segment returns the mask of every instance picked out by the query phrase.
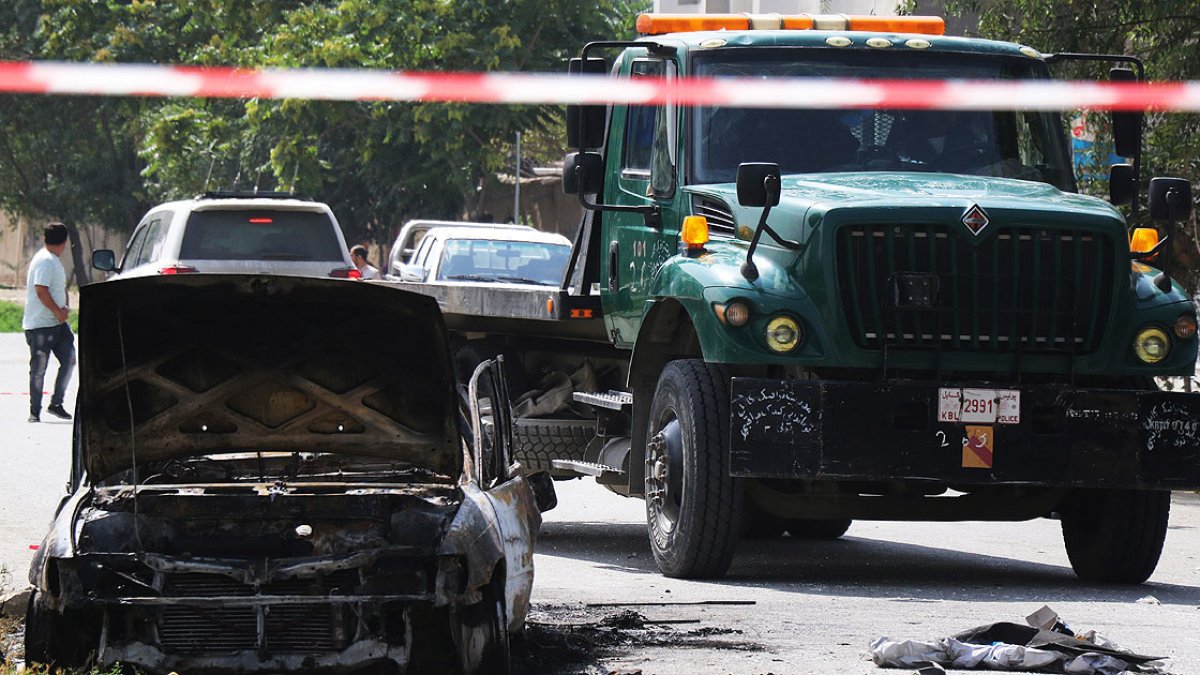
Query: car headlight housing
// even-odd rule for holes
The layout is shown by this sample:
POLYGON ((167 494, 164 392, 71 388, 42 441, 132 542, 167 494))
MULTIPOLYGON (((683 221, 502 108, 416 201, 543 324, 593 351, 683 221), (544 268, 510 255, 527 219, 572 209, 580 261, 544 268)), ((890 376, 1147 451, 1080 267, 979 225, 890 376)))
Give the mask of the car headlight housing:
POLYGON ((798 322, 790 316, 780 315, 771 319, 766 330, 766 339, 768 347, 776 353, 785 353, 790 352, 797 348, 802 341, 803 335, 798 322))
POLYGON ((1134 349, 1138 359, 1147 364, 1155 364, 1164 360, 1170 352, 1170 341, 1165 331, 1156 327, 1148 327, 1141 330, 1136 336, 1134 343, 1134 349))

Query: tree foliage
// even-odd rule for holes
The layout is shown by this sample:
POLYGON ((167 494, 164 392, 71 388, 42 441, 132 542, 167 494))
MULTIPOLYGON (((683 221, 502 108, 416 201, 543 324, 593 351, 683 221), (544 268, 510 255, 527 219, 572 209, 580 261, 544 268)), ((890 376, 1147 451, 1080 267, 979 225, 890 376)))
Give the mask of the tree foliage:
MULTIPOLYGON (((149 203, 218 188, 294 190, 330 203, 351 240, 383 240, 394 226, 412 217, 453 217, 473 207, 472 198, 485 178, 507 164, 516 130, 544 138, 562 137, 562 109, 557 107, 276 100, 115 99, 12 97, 0 100, 6 112, 0 133, 14 146, 9 153, 0 139, 0 208, 23 214, 52 214, 128 229, 149 203), (67 210, 77 197, 89 207, 67 210)), ((582 4, 571 0, 299 0, 282 4, 246 0, 9 0, 0 11, 0 54, 1 58, 267 67, 304 67, 447 71, 564 71, 566 61, 589 40, 626 38, 632 16, 650 6, 648 0, 601 0, 582 4)))
MULTIPOLYGON (((979 12, 980 32, 987 37, 1027 44, 1045 52, 1085 52, 1135 55, 1144 60, 1148 79, 1152 81, 1179 80, 1200 80, 1200 13, 1194 0, 1112 0, 1105 2, 1090 0, 968 0, 947 4, 950 12, 979 12)), ((1143 144, 1142 181, 1152 176, 1180 176, 1194 180, 1200 171, 1200 114, 1148 113, 1143 144)), ((1197 271, 1200 267, 1200 239, 1194 214, 1191 221, 1176 229, 1178 235, 1174 252, 1188 263, 1188 280, 1194 292, 1200 285, 1197 271)), ((1102 75, 1094 69, 1082 68, 1062 73, 1069 77, 1094 77, 1102 75)), ((1144 220, 1144 209, 1136 220, 1144 220)))

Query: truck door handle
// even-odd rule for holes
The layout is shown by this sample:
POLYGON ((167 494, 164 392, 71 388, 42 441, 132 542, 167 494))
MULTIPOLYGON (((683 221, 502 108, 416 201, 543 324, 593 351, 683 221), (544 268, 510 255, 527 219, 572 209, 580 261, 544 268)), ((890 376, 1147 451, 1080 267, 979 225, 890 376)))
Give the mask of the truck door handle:
POLYGON ((608 289, 612 293, 616 293, 618 289, 618 279, 617 281, 619 258, 619 246, 617 241, 611 241, 609 249, 608 289))

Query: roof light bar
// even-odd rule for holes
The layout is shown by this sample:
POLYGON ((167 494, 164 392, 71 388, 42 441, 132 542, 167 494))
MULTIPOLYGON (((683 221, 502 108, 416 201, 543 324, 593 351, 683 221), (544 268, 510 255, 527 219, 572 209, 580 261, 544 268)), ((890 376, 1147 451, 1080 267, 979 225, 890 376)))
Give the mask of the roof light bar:
POLYGON ((725 30, 822 30, 887 32, 941 35, 945 32, 944 18, 933 16, 892 16, 799 14, 795 15, 765 14, 665 14, 643 13, 637 17, 637 31, 644 35, 658 35, 668 33, 725 30))

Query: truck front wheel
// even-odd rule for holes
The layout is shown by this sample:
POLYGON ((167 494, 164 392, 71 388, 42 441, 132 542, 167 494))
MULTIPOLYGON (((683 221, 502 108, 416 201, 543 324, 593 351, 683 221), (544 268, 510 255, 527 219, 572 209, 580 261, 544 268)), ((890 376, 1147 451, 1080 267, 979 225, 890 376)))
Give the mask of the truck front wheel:
POLYGON ((1140 584, 1149 578, 1158 563, 1167 529, 1171 494, 1167 491, 1148 491, 1093 489, 1079 489, 1074 492, 1060 510, 1062 530, 1067 553, 1073 568, 1079 578, 1086 581, 1140 584))
POLYGON ((660 376, 651 407, 646 458, 646 508, 650 543, 658 567, 665 576, 680 578, 713 578, 723 576, 731 561, 739 536, 743 500, 741 484, 730 477, 728 463, 729 405, 728 377, 721 368, 698 360, 678 360, 668 364, 660 376))

